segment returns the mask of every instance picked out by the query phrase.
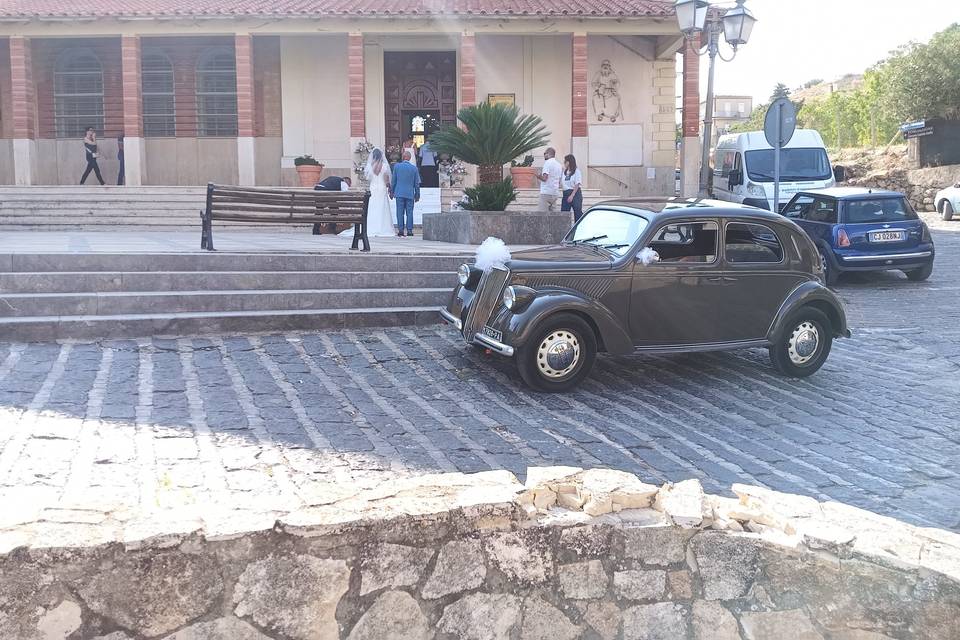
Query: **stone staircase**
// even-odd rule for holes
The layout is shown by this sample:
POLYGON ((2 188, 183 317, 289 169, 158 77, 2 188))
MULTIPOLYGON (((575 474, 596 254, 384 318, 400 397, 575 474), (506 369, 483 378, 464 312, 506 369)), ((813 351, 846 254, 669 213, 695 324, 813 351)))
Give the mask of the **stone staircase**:
MULTIPOLYGON (((200 211, 205 207, 206 187, 158 186, 135 187, 119 186, 77 186, 0 187, 0 231, 34 231, 38 230, 61 231, 133 230, 168 231, 200 230, 200 211)), ((274 232, 304 231, 309 225, 254 225, 243 223, 230 223, 230 228, 234 230, 253 229, 274 232)))
MULTIPOLYGON (((533 211, 537 210, 539 203, 539 189, 518 189, 518 199, 507 207, 507 211, 521 211, 526 210, 533 211)), ((583 189, 584 200, 583 205, 584 211, 600 202, 617 197, 602 195, 599 189, 583 189)), ((443 211, 449 211, 453 202, 462 199, 462 189, 443 188, 441 194, 441 205, 443 211)))
POLYGON ((0 340, 86 339, 345 328, 431 324, 439 321, 438 308, 445 303, 454 284, 456 267, 467 258, 459 255, 283 254, 142 254, 24 254, 0 254, 0 340))

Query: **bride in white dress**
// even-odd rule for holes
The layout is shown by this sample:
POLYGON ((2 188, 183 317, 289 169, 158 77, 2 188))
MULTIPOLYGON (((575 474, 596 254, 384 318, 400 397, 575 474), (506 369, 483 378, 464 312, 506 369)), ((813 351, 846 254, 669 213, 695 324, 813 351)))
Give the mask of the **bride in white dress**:
POLYGON ((368 158, 365 170, 365 174, 370 186, 371 194, 368 211, 368 226, 367 233, 368 237, 380 237, 396 235, 393 219, 394 217, 389 196, 389 191, 391 183, 391 171, 383 153, 379 148, 374 148, 368 158))

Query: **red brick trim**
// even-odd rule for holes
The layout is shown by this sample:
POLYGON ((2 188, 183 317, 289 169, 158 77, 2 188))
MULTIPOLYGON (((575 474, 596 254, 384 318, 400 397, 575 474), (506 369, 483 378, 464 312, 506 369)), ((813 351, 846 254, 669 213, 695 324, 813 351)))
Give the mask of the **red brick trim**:
POLYGON ((348 34, 348 78, 350 121, 350 137, 366 138, 365 108, 364 55, 364 39, 362 34, 348 34))
POLYGON ((35 137, 34 94, 33 66, 30 40, 21 36, 10 36, 9 42, 11 69, 11 88, 13 132, 14 138, 21 139, 31 139, 35 137))
POLYGON ((700 132, 699 113, 700 93, 699 80, 700 58, 697 54, 699 42, 687 40, 684 45, 683 54, 683 82, 682 105, 682 128, 684 137, 698 137, 700 132))
POLYGON ((584 137, 588 135, 587 123, 588 41, 587 36, 583 34, 574 34, 572 44, 572 92, 571 133, 572 137, 584 137))
POLYGON ((254 115, 254 81, 252 36, 245 34, 237 34, 235 38, 235 51, 237 98, 238 137, 253 137, 255 120, 254 115))
POLYGON ((141 66, 141 44, 140 37, 124 35, 121 40, 122 86, 123 118, 123 132, 126 137, 142 137, 143 128, 142 121, 141 66))
POLYGON ((475 62, 476 54, 476 47, 475 36, 472 34, 465 34, 461 35, 460 54, 461 107, 467 107, 477 105, 476 82, 476 66, 475 62))

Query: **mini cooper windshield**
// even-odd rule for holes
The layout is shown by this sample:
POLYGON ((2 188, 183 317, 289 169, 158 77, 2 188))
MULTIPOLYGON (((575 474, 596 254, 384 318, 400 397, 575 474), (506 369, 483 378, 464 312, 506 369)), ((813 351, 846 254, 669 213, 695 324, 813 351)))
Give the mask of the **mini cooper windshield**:
POLYGON ((594 245, 608 250, 617 255, 624 255, 638 239, 648 225, 648 220, 638 215, 611 209, 599 209, 595 208, 585 214, 568 234, 565 239, 565 243, 594 245))

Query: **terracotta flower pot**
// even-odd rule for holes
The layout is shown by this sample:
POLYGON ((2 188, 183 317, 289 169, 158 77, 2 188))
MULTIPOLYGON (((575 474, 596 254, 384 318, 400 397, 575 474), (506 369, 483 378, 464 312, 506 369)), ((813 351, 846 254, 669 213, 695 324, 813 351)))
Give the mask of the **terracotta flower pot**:
POLYGON ((511 167, 510 170, 514 186, 518 189, 532 189, 537 188, 538 184, 536 177, 537 175, 537 168, 533 167, 511 167))
POLYGON ((301 165, 296 167, 301 187, 313 187, 320 179, 325 165, 321 164, 319 165, 301 165))

